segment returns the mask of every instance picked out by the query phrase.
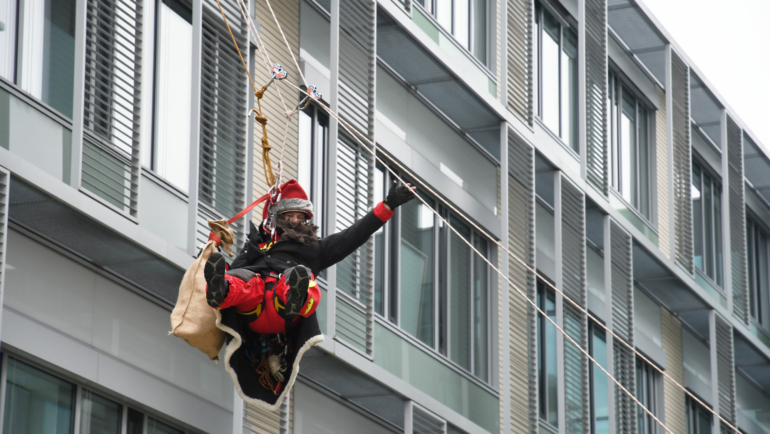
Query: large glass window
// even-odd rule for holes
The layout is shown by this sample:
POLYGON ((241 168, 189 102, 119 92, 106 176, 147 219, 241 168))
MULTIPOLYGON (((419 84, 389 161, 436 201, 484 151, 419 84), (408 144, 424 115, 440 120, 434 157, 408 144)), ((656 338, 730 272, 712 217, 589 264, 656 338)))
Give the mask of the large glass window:
MULTIPOLYGON (((653 368, 640 359, 636 359, 636 398, 650 411, 657 416, 656 407, 657 381, 656 383, 657 373, 653 368)), ((637 434, 655 434, 657 429, 657 423, 641 406, 637 406, 637 434)))
POLYGON ((108 399, 98 395, 84 388, 82 394, 80 429, 80 434, 121 434, 121 423, 122 409, 121 405, 108 399))
POLYGON ((749 298, 749 305, 751 317, 761 325, 767 327, 770 314, 768 311, 768 288, 770 288, 770 250, 770 245, 768 242, 768 236, 763 226, 754 221, 753 217, 747 217, 747 242, 748 264, 749 298))
POLYGON ((328 118, 325 113, 311 105, 299 113, 298 150, 298 161, 297 180, 305 190, 311 200, 315 205, 313 222, 320 227, 319 236, 324 236, 323 221, 323 208, 325 191, 326 155, 328 136, 328 118))
POLYGON ((14 358, 8 357, 6 392, 3 428, 4 433, 34 434, 32 433, 71 434, 74 430, 75 393, 76 389, 75 385, 21 362, 14 358))
MULTIPOLYGON (((538 313, 537 329, 538 349, 539 408, 540 418, 554 427, 558 427, 558 393, 557 350, 557 329, 543 314, 538 313)), ((537 296, 538 307, 553 321, 558 324, 556 313, 555 293, 538 279, 537 288, 538 292, 537 296)))
POLYGON ((691 192, 692 196, 694 249, 694 264, 699 271, 721 287, 723 283, 722 232, 721 217, 721 186, 717 178, 697 162, 693 160, 692 171, 692 187, 691 192))
POLYGON ((453 36, 462 47, 466 49, 484 65, 488 65, 487 52, 487 0, 416 0, 415 3, 420 5, 424 11, 433 16, 441 27, 453 36))
POLYGON ((575 152, 579 152, 578 135, 578 74, 577 35, 573 29, 563 24, 538 3, 536 10, 536 37, 537 47, 536 58, 537 62, 536 83, 536 112, 546 126, 563 140, 567 146, 575 152))
POLYGON ((37 0, 25 1, 22 8, 15 0, 6 0, 0 4, 0 22, 5 27, 0 32, 0 74, 5 78, 67 117, 72 119, 73 109, 75 35, 75 0, 37 0))
MULTIPOLYGON (((591 361, 590 365, 591 387, 591 420, 592 434, 609 434, 609 387, 607 375, 595 364, 591 361)), ((589 350, 591 355, 602 368, 607 369, 607 345, 605 331, 593 322, 589 322, 589 350)))
POLYGON ((154 139, 151 151, 143 153, 143 164, 181 190, 186 192, 188 188, 192 114, 191 96, 192 82, 192 11, 179 0, 164 0, 158 4, 156 60, 154 139))
POLYGON ((612 178, 612 186, 628 204, 632 205, 644 218, 651 221, 651 193, 650 184, 652 177, 650 164, 652 148, 649 142, 650 119, 649 110, 640 100, 629 84, 625 83, 618 75, 611 71, 609 76, 610 136, 610 143, 612 178))
POLYGON ((699 404, 688 396, 686 398, 686 410, 687 434, 712 434, 712 415, 707 409, 699 404))

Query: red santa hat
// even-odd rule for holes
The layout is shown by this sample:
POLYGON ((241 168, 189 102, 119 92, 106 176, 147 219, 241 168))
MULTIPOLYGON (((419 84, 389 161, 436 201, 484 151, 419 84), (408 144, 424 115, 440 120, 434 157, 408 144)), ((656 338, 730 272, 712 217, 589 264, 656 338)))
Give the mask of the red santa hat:
MULTIPOLYGON (((274 205, 273 210, 276 216, 286 212, 293 211, 305 213, 309 219, 313 219, 313 204, 309 199, 305 191, 295 179, 292 179, 279 186, 280 200, 274 205)), ((267 205, 263 210, 263 220, 267 218, 267 205)))

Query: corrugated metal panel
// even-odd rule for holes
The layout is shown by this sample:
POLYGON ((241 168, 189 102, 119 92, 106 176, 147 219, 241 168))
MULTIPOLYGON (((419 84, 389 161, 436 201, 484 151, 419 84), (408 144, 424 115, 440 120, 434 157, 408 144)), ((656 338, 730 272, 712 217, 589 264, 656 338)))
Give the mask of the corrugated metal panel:
MULTIPOLYGON (((202 32, 202 48, 200 131, 199 217, 213 215, 219 218, 230 218, 245 207, 246 160, 246 123, 248 79, 236 49, 217 9, 213 11, 208 7, 203 9, 202 32)), ((248 45, 244 27, 236 17, 235 12, 230 12, 227 19, 243 53, 248 45)), ((230 226, 236 231, 236 246, 240 245, 242 222, 237 222, 230 226)), ((203 233, 209 230, 204 226, 203 233)))
MULTIPOLYGON (((510 344, 509 348, 510 402, 510 424, 512 432, 521 433, 536 433, 538 428, 536 321, 536 311, 513 287, 508 287, 509 333, 510 344)), ((508 188, 508 247, 511 252, 531 267, 535 267, 534 236, 534 149, 518 137, 509 129, 508 136, 509 175, 507 176, 508 188)), ((509 278, 512 284, 524 292, 528 298, 534 299, 536 288, 535 276, 511 256, 509 260, 509 278)))
MULTIPOLYGON (((634 321, 633 314, 632 240, 630 235, 619 225, 613 220, 611 224, 610 233, 612 308, 612 330, 623 340, 633 346, 634 321)), ((616 340, 613 341, 614 373, 619 382, 631 393, 635 394, 635 356, 632 350, 616 340)), ((618 387, 615 387, 616 417, 617 432, 632 434, 636 431, 636 404, 629 396, 618 387)))
POLYGON ((293 403, 293 393, 290 393, 284 400, 279 408, 273 411, 268 411, 264 409, 244 402, 244 407, 243 434, 287 434, 291 433, 291 422, 290 418, 291 412, 291 403, 293 403))
POLYGON ((510 110, 531 126, 533 122, 533 64, 532 59, 533 33, 532 29, 533 21, 534 5, 531 0, 507 0, 507 89, 507 105, 510 110))
POLYGON ((670 254, 670 226, 669 217, 670 213, 669 206, 669 175, 668 164, 669 160, 668 153, 669 147, 667 129, 666 96, 664 90, 656 86, 656 90, 659 98, 659 107, 656 113, 656 160, 657 190, 657 222, 659 246, 660 251, 668 258, 670 254))
POLYGON ((608 128, 607 101, 608 97, 607 38, 607 5, 606 0, 585 0, 586 97, 586 137, 587 179, 597 186, 602 193, 607 195, 609 180, 608 128))
POLYGON ((743 139, 743 131, 728 114, 727 119, 727 144, 729 195, 730 241, 730 250, 733 302, 733 314, 742 321, 748 324, 749 317, 748 312, 748 292, 747 269, 745 197, 743 139))
MULTIPOLYGON (((566 178, 562 177, 561 199, 562 209, 561 223, 562 231, 562 289, 565 295, 573 300, 582 307, 586 308, 586 273, 585 204, 583 192, 571 184, 566 178)), ((573 343, 564 339, 564 357, 566 430, 571 434, 587 434, 590 430, 589 418, 590 414, 589 408, 588 369, 587 359, 573 343)), ((583 348, 587 350, 587 318, 581 311, 566 300, 563 305, 565 332, 583 348)))
MULTIPOLYGON (((371 0, 340 0, 339 59, 339 115, 370 140, 374 140, 374 110, 376 55, 376 3, 371 0)), ((338 306, 337 315, 337 332, 345 341, 371 357, 373 353, 374 298, 373 293, 373 237, 365 245, 337 265, 338 306)), ((362 217, 373 205, 374 187, 373 178, 375 157, 340 129, 337 147, 337 230, 343 230, 362 217)))
POLYGON ((731 424, 735 424, 736 420, 735 385, 734 369, 733 330, 731 325, 717 315, 715 315, 717 366, 718 389, 719 405, 719 414, 731 424))
MULTIPOLYGON (((260 37, 268 51, 272 62, 279 63, 288 74, 289 82, 296 83, 300 81, 299 73, 268 7, 266 1, 256 1, 256 13, 259 23, 260 37)), ((268 137, 273 148, 272 161, 276 170, 286 127, 285 109, 274 83, 261 100, 263 112, 269 120, 267 125, 268 137)), ((300 4, 299 0, 283 0, 270 2, 293 53, 299 53, 299 14, 300 4)), ((293 116, 289 122, 283 161, 283 181, 297 177, 298 151, 298 116, 293 116)), ((264 176, 261 141, 262 133, 261 124, 254 122, 253 201, 267 192, 268 187, 264 176)), ((267 83, 270 78, 270 73, 259 53, 256 52, 254 61, 255 83, 259 86, 267 83)), ((298 100, 297 92, 288 92, 287 87, 281 85, 282 96, 290 111, 298 100)), ((253 214, 254 221, 261 221, 261 212, 258 208, 253 214)))
MULTIPOLYGON (((682 345, 682 329, 680 320, 667 310, 662 307, 661 312, 663 350, 666 354, 666 373, 675 381, 680 384, 684 384, 684 375, 682 345)), ((664 381, 664 406, 666 426, 675 433, 686 433, 685 393, 670 381, 664 381)))
POLYGON ((671 51, 671 66, 673 110, 672 119, 674 171, 673 175, 674 191, 674 221, 676 261, 689 273, 694 273, 691 188, 692 160, 690 141, 689 88, 689 68, 679 57, 676 53, 671 51))
MULTIPOLYGON (((371 238, 366 244, 337 264, 337 333, 343 340, 362 352, 371 355, 373 350, 373 252, 371 238)), ((341 130, 337 148, 337 199, 336 230, 342 231, 364 216, 372 206, 371 171, 370 165, 371 154, 349 138, 341 130)))
POLYGON ((121 211, 135 217, 137 213, 138 195, 140 136, 140 116, 142 75, 142 23, 143 17, 142 2, 127 0, 88 0, 87 4, 84 115, 85 134, 88 138, 84 143, 82 187, 113 205, 121 211))

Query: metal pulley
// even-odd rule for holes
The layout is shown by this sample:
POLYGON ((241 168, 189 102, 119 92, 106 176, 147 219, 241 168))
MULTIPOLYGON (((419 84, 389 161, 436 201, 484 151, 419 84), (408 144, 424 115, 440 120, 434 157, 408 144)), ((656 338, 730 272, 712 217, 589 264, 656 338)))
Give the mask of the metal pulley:
POLYGON ((318 91, 317 87, 309 84, 306 88, 307 95, 303 98, 295 109, 295 111, 302 110, 309 106, 311 99, 317 102, 321 100, 322 96, 318 91))

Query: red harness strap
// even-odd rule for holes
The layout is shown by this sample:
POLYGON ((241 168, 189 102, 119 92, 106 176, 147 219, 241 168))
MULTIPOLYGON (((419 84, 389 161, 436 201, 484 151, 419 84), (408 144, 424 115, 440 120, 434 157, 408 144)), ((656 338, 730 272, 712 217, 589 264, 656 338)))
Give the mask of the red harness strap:
MULTIPOLYGON (((269 193, 264 195, 249 205, 236 215, 228 220, 227 221, 228 224, 231 224, 241 218, 259 204, 264 201, 269 197, 269 193)), ((217 245, 221 245, 222 241, 213 231, 211 231, 208 240, 216 241, 217 245)))

